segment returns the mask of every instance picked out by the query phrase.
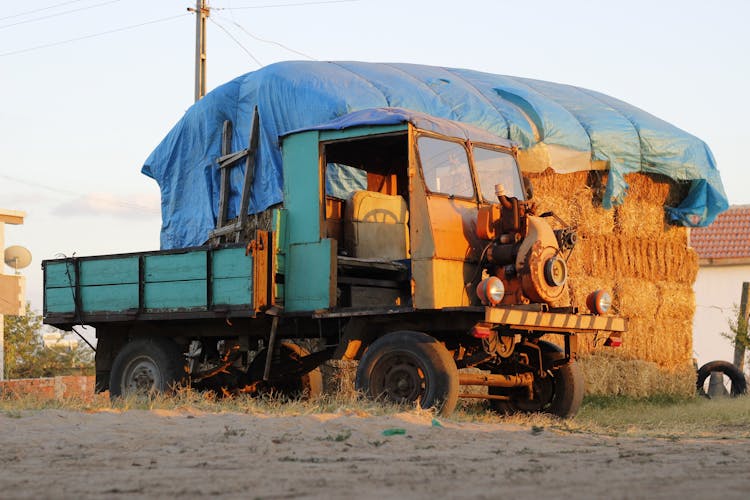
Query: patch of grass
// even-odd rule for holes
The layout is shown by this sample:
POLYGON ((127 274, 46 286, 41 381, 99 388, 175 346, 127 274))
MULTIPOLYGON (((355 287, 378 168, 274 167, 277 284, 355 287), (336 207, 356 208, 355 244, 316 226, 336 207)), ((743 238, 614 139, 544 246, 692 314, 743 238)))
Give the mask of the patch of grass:
POLYGON ((615 435, 646 436, 673 438, 698 437, 731 438, 750 438, 750 397, 711 399, 665 395, 646 398, 614 397, 595 396, 587 398, 578 416, 572 423, 578 430, 615 435))
MULTIPOLYGON (((710 400, 671 393, 644 398, 625 396, 587 396, 577 418, 570 420, 563 420, 546 414, 519 414, 503 417, 490 411, 486 404, 470 401, 462 402, 455 413, 449 418, 440 417, 442 422, 499 423, 513 424, 527 429, 533 434, 539 434, 546 430, 570 433, 586 433, 606 435, 656 437, 675 439, 708 437, 715 438, 750 438, 750 396, 710 400)), ((72 399, 58 400, 39 399, 32 396, 0 396, 0 412, 7 418, 20 418, 31 412, 48 409, 83 411, 169 410, 190 412, 223 413, 227 412, 279 416, 292 416, 331 413, 363 417, 391 415, 406 411, 423 416, 435 416, 433 410, 413 409, 363 399, 351 394, 327 395, 310 400, 292 399, 273 394, 255 398, 244 395, 221 397, 214 394, 182 389, 171 395, 157 395, 146 398, 125 398, 112 402, 102 395, 89 400, 72 399)), ((333 442, 346 442, 350 436, 345 431, 328 437, 333 442)), ((226 435, 241 435, 242 430, 226 428, 226 435)), ((384 443, 375 441, 369 444, 377 447, 384 443)))

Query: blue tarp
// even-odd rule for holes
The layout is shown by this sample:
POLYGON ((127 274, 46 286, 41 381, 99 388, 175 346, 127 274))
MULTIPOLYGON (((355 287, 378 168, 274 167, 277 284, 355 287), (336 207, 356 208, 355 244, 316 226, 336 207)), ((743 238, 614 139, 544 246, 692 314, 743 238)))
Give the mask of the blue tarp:
MULTIPOLYGON (((609 180, 603 203, 608 208, 623 202, 628 187, 623 176, 632 172, 656 173, 691 183, 689 194, 678 207, 666 207, 672 223, 690 226, 705 226, 729 206, 710 148, 697 138, 629 104, 597 92, 571 86, 469 70, 418 65, 351 62, 281 62, 241 76, 215 89, 190 108, 148 158, 141 171, 159 182, 162 201, 161 248, 168 249, 202 244, 215 224, 219 192, 219 172, 215 162, 219 155, 223 120, 233 121, 233 151, 247 147, 253 108, 258 106, 261 128, 250 212, 257 212, 282 201, 282 164, 279 138, 290 131, 311 128, 335 128, 376 123, 395 123, 419 119, 438 128, 447 125, 442 119, 431 122, 420 113, 477 127, 487 133, 514 141, 529 153, 521 163, 523 170, 540 171, 550 167, 560 173, 591 169, 593 160, 608 162, 609 180)), ((236 216, 244 172, 242 167, 233 169, 229 216, 236 216)))

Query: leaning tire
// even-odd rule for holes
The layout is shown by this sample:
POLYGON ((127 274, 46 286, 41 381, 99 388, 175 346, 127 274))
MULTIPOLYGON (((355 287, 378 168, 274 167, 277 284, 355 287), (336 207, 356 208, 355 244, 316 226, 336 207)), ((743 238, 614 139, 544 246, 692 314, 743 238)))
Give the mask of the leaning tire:
POLYGON ((170 339, 164 338, 139 338, 131 341, 123 347, 114 359, 110 375, 110 398, 132 395, 146 395, 169 392, 178 384, 183 381, 185 373, 184 358, 178 345, 170 339))
MULTIPOLYGON (((525 394, 525 390, 514 390, 509 394, 511 400, 490 400, 490 404, 494 411, 504 414, 510 414, 520 412, 540 412, 549 413, 564 418, 571 418, 576 415, 582 403, 584 394, 584 380, 582 372, 578 364, 574 360, 565 364, 547 371, 547 376, 543 378, 535 376, 534 385, 534 399, 530 400, 525 394)), ((557 358, 564 353, 563 349, 556 345, 545 341, 538 341, 544 359, 557 358)), ((490 394, 508 394, 501 389, 489 387, 490 394)))
POLYGON ((713 361, 703 365, 698 371, 696 383, 696 387, 698 394, 707 398, 711 398, 704 386, 706 381, 711 375, 711 373, 717 372, 728 378, 731 382, 731 387, 728 392, 731 397, 734 397, 746 394, 747 390, 747 382, 743 373, 733 364, 726 361, 713 361))
POLYGON ((356 374, 355 388, 369 398, 401 404, 418 404, 423 408, 436 408, 441 415, 449 415, 456 407, 459 389, 458 372, 455 362, 445 347, 434 338, 424 333, 412 331, 397 331, 383 336, 371 344, 360 361, 356 374))

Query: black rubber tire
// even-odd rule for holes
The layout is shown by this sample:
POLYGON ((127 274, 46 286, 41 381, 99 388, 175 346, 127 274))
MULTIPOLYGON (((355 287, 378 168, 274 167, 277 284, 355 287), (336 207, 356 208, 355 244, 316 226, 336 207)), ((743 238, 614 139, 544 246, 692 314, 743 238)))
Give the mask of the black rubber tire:
POLYGON ((747 382, 743 373, 733 364, 729 362, 718 360, 709 362, 700 367, 697 373, 696 388, 699 395, 710 398, 709 394, 704 389, 704 384, 707 378, 709 378, 712 372, 719 372, 728 377, 731 382, 730 396, 735 397, 746 394, 747 390, 747 382))
POLYGON ((185 359, 178 345, 172 339, 153 337, 142 337, 130 341, 119 351, 113 362, 109 381, 110 398, 132 395, 145 395, 157 393, 168 393, 178 384, 184 382, 185 372, 185 359))
POLYGON ((401 404, 418 404, 423 408, 434 408, 442 415, 446 416, 452 413, 457 404, 459 391, 458 372, 455 362, 445 346, 434 338, 424 333, 413 331, 396 331, 379 338, 368 347, 359 363, 355 380, 355 388, 369 398, 401 404))
MULTIPOLYGON (((582 403, 584 394, 584 380, 582 372, 578 364, 574 360, 570 362, 547 371, 547 377, 543 378, 535 377, 534 388, 535 400, 531 401, 524 395, 524 389, 518 389, 511 391, 511 400, 489 400, 493 410, 503 414, 540 412, 552 414, 562 418, 573 418, 578 412, 582 403)), ((562 348, 554 344, 544 341, 538 342, 543 358, 557 357, 564 352, 562 348)), ((507 394, 507 390, 489 387, 489 394, 507 394)))

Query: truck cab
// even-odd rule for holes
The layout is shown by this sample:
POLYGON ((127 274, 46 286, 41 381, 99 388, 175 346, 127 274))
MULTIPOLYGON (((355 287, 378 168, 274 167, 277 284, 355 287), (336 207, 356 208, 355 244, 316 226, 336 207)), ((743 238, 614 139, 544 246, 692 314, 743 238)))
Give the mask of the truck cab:
MULTIPOLYGON (((392 126, 368 126, 337 130, 319 129, 292 134, 283 139, 285 202, 290 268, 284 300, 285 310, 385 306, 410 307, 421 311, 482 305, 475 289, 481 278, 498 274, 507 287, 501 304, 527 304, 540 301, 553 306, 569 306, 564 255, 547 221, 532 215, 528 192, 515 158, 515 145, 478 129, 412 113, 410 122, 392 126), (542 265, 557 273, 559 283, 528 274, 527 254, 538 240, 546 249, 542 265), (308 280, 305 273, 296 273, 296 261, 310 256, 310 245, 325 245, 320 264, 312 267, 321 274, 314 280, 308 280), (320 283, 319 302, 309 302, 309 281, 320 283), (318 185, 320 193, 310 193, 310 187, 318 185), (396 274, 391 264, 404 271, 396 274), (322 283, 337 284, 336 290, 322 283)), ((572 229, 568 229, 564 251, 572 248, 572 229)))

